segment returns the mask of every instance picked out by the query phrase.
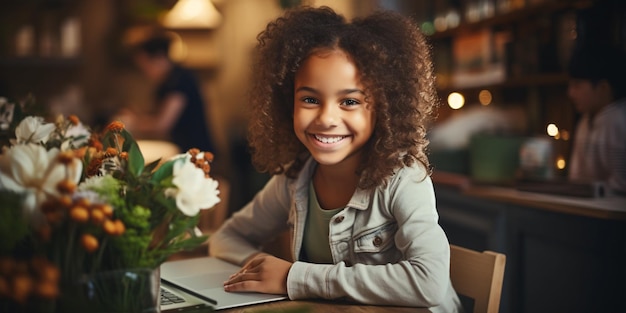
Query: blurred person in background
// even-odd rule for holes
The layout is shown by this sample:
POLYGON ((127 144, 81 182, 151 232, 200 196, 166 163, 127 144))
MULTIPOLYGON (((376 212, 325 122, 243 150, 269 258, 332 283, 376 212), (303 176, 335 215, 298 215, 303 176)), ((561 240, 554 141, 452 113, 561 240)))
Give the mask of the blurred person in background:
POLYGON ((605 182, 613 191, 626 195, 626 81, 624 77, 626 70, 624 51, 616 47, 598 45, 580 46, 573 53, 569 67, 569 78, 568 95, 577 110, 581 115, 575 130, 572 154, 570 160, 569 179, 579 181, 596 181, 605 182))
POLYGON ((155 35, 137 45, 133 50, 133 61, 140 71, 152 82, 157 86, 153 95, 155 102, 152 112, 146 114, 139 114, 129 109, 123 109, 115 118, 124 122, 128 130, 139 138, 169 140, 178 146, 182 152, 186 151, 191 148, 197 148, 203 151, 209 151, 215 154, 215 146, 207 123, 206 108, 198 82, 193 72, 175 63, 169 58, 170 39, 163 35, 155 35))

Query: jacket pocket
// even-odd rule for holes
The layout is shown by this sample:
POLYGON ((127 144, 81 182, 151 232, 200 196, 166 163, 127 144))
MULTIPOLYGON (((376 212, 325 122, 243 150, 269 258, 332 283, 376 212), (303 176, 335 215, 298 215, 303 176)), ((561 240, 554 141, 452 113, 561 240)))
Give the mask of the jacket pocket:
POLYGON ((393 246, 394 240, 394 236, 397 230, 397 223, 389 223, 380 226, 370 231, 355 238, 354 243, 354 253, 372 253, 381 252, 386 250, 393 246))

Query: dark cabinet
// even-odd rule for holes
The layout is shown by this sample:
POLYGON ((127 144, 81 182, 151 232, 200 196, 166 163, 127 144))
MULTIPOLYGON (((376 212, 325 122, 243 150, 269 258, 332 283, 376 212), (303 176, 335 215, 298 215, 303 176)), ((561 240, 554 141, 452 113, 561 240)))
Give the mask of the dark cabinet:
POLYGON ((626 303, 623 299, 626 292, 626 219, 605 219, 555 212, 539 208, 491 200, 466 194, 455 189, 436 185, 436 191, 441 224, 451 243, 469 247, 479 250, 492 250, 505 253, 507 260, 501 307, 501 312, 536 313, 541 312, 626 312, 626 303))

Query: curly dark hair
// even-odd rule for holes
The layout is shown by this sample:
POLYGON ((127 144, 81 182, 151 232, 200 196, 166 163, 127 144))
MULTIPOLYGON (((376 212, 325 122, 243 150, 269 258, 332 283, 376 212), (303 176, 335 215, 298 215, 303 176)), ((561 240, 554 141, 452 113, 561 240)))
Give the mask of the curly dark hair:
POLYGON ((425 150, 428 143, 426 136, 426 126, 430 121, 439 102, 436 91, 430 47, 414 21, 397 13, 382 11, 349 22, 328 7, 315 8, 303 7, 287 11, 285 15, 268 24, 265 30, 259 34, 253 70, 250 102, 252 106, 252 119, 249 125, 248 137, 255 167, 260 171, 272 174, 285 174, 294 179, 310 154, 296 136, 293 127, 293 104, 295 75, 303 61, 313 53, 322 50, 340 49, 349 55, 357 68, 367 97, 374 100, 373 106, 376 116, 376 125, 372 136, 364 147, 363 158, 356 172, 360 176, 359 187, 365 189, 372 188, 385 183, 398 168, 420 162, 430 173, 430 166, 425 150))

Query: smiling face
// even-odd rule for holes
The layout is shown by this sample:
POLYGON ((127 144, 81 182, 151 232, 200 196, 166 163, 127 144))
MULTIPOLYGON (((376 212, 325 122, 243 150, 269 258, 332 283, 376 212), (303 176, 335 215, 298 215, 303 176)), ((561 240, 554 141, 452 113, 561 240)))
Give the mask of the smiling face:
POLYGON ((322 166, 341 166, 345 165, 355 169, 358 164, 361 150, 372 135, 374 128, 375 116, 370 104, 366 102, 365 90, 358 78, 358 70, 347 54, 340 50, 324 51, 313 54, 304 61, 296 74, 294 88, 294 128, 296 135, 309 151, 315 160, 322 166))

